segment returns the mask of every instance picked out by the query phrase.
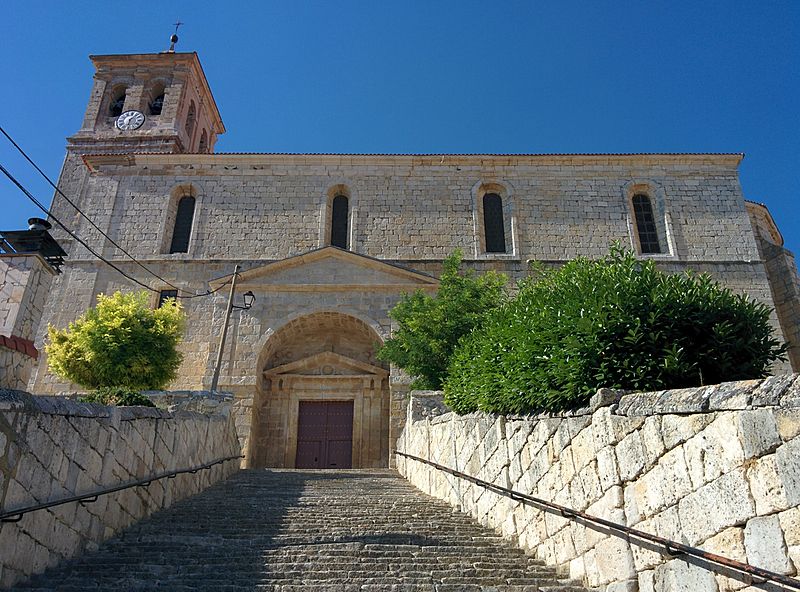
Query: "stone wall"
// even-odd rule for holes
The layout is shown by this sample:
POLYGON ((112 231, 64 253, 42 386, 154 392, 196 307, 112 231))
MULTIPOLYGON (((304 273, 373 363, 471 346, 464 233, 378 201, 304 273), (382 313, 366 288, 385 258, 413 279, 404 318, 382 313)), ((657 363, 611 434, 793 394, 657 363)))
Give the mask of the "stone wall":
POLYGON ((737 177, 741 155, 424 155, 130 154, 85 156, 87 183, 84 206, 104 212, 102 223, 119 244, 139 258, 162 254, 163 234, 172 232, 165 206, 176 187, 190 184, 198 196, 189 254, 159 255, 166 260, 207 259, 280 259, 326 245, 330 191, 335 188, 349 195, 349 228, 353 251, 381 258, 408 260, 440 259, 459 247, 469 259, 569 259, 579 255, 600 256, 616 238, 632 246, 629 198, 633 188, 651 196, 658 224, 667 226, 662 237, 664 252, 681 260, 716 261, 756 261, 757 248, 737 177), (486 253, 482 245, 481 196, 486 189, 502 195, 507 228, 507 254, 486 253))
MULTIPOLYGON (((152 408, 134 407, 112 407, 80 403, 57 397, 35 397, 19 391, 0 390, 0 507, 4 512, 145 478, 155 474, 197 466, 225 457, 239 454, 239 447, 230 417, 221 414, 211 415, 183 411, 172 413, 152 408)), ((138 520, 183 498, 198 492, 238 470, 239 463, 233 460, 196 473, 152 482, 149 487, 136 487, 101 496, 94 502, 85 504, 71 503, 25 514, 18 523, 0 523, 0 586, 6 587, 97 544, 138 520)))
POLYGON ((39 353, 33 342, 37 332, 54 271, 39 255, 32 254, 1 253, 0 258, 0 388, 25 389, 36 365, 39 353))
MULTIPOLYGON (((407 424, 397 449, 444 465, 475 477, 622 524, 784 574, 796 575, 800 566, 800 374, 693 389, 625 395, 601 389, 588 408, 561 415, 507 417, 478 414, 458 416, 445 410, 439 393, 415 393, 409 406, 407 424)), ((683 590, 706 592, 742 589, 746 584, 632 544, 621 538, 599 532, 501 496, 423 464, 397 456, 398 469, 417 487, 475 516, 481 523, 494 527, 548 563, 562 565, 572 577, 583 578, 588 585, 615 592, 683 590)))
POLYGON ((794 371, 800 371, 800 279, 794 255, 782 246, 765 243, 763 247, 766 267, 778 316, 784 335, 790 346, 788 357, 794 371))

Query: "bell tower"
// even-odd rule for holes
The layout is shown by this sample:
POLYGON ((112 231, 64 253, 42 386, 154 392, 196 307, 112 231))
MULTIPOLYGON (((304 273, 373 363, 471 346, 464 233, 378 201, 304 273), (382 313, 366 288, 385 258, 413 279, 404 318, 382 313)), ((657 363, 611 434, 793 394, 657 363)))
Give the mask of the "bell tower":
POLYGON ((68 150, 79 154, 100 153, 162 152, 171 153, 212 153, 218 135, 224 133, 225 129, 198 57, 195 52, 177 53, 172 50, 166 52, 151 54, 90 55, 96 70, 90 98, 81 129, 68 139, 68 150))

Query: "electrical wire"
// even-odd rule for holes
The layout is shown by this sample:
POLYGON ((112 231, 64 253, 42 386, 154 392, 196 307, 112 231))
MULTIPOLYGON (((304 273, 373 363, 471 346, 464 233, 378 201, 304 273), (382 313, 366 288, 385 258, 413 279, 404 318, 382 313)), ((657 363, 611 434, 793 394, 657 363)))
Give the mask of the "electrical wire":
MULTIPOLYGON (((54 189, 60 195, 104 237, 115 247, 123 253, 140 267, 167 285, 175 289, 179 292, 184 292, 192 295, 188 296, 176 296, 179 298, 187 298, 203 296, 207 294, 192 294, 188 291, 172 284, 139 261, 109 236, 60 189, 52 180, 32 159, 1 125, 0 131, 15 148, 54 189)), ((52 213, 46 210, 46 212, 52 217, 52 213)))
MULTIPOLYGON (((98 253, 76 234, 63 223, 45 206, 19 181, 0 163, 0 171, 31 201, 79 243, 86 248, 89 252, 100 260, 108 265, 129 280, 143 288, 156 293, 160 294, 160 290, 151 287, 125 272, 112 262, 108 260, 98 253)), ((208 291, 204 294, 196 294, 188 296, 179 296, 179 298, 186 299, 209 296, 220 290, 226 285, 232 281, 233 277, 212 291, 208 291)))

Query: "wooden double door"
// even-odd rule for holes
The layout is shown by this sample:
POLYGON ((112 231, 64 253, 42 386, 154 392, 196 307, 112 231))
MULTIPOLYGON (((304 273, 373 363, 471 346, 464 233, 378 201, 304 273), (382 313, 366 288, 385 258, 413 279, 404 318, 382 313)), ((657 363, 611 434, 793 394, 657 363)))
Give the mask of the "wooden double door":
POLYGON ((331 469, 352 468, 353 422, 354 401, 304 401, 299 401, 297 447, 295 467, 303 469, 331 469))

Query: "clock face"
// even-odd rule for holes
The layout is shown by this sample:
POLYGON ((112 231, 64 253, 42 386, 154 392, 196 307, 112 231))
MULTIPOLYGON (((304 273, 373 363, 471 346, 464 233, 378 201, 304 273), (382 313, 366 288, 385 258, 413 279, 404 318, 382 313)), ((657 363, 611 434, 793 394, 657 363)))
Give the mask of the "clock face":
POLYGON ((133 110, 122 112, 122 114, 116 119, 116 127, 121 130, 128 131, 138 129, 145 122, 145 117, 143 113, 133 110))

